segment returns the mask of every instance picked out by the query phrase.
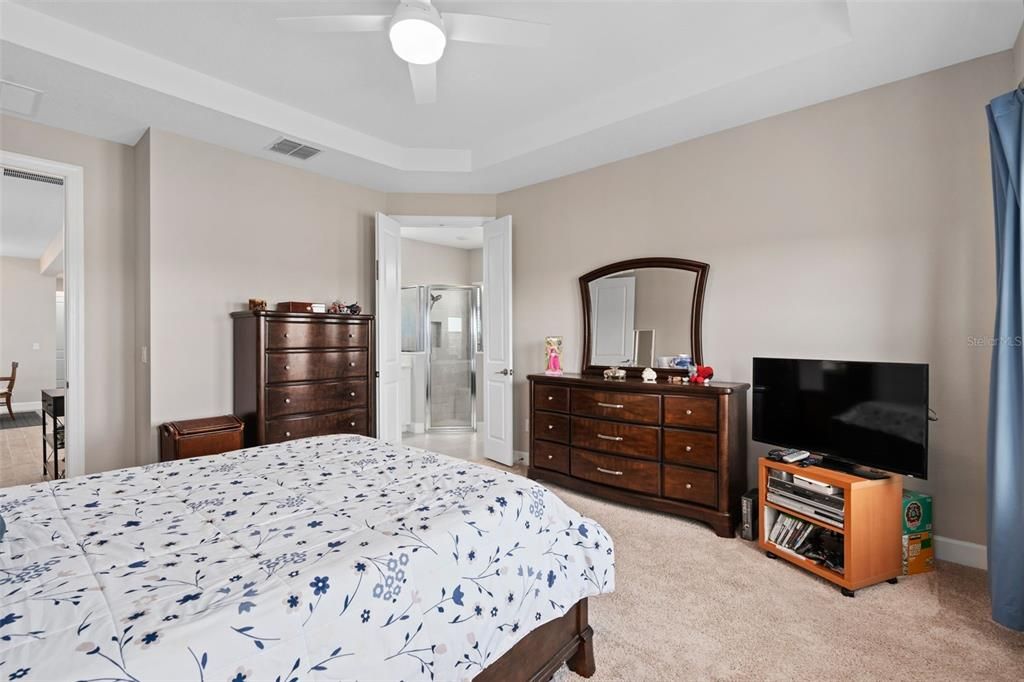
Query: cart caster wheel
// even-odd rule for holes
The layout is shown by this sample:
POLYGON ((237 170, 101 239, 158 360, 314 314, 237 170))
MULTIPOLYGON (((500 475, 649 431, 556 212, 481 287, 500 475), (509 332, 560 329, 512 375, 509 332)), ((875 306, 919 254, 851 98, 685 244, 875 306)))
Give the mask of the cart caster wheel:
POLYGON ((775 554, 769 551, 764 552, 768 558, 773 560, 779 558, 775 554))
POLYGON ((894 577, 894 578, 889 579, 886 581, 890 584, 894 584, 892 585, 898 584, 898 578, 894 577))
POLYGON ((852 598, 855 597, 855 592, 846 588, 841 588, 841 594, 846 597, 852 598))

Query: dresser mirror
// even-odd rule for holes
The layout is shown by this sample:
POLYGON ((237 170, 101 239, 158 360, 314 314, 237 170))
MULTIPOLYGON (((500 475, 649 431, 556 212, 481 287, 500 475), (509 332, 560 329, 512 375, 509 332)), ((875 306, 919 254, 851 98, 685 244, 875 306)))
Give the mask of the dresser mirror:
POLYGON ((701 333, 702 306, 709 265, 692 260, 669 258, 644 258, 622 261, 599 268, 580 277, 584 327, 583 374, 597 374, 611 366, 624 367, 629 375, 637 375, 646 367, 654 367, 659 374, 680 374, 688 370, 676 367, 686 361, 676 359, 686 355, 696 364, 702 364, 701 333))

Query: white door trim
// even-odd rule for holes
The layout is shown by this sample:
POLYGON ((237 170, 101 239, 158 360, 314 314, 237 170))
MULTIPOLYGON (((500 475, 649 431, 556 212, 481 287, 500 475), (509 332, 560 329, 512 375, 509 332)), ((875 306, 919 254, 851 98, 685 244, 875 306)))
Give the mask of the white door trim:
POLYGON ((65 439, 66 475, 70 477, 84 474, 86 457, 84 431, 85 427, 84 411, 85 407, 84 393, 85 381, 84 361, 85 357, 84 344, 85 295, 84 288, 84 169, 79 166, 0 150, 0 165, 63 178, 65 191, 65 306, 67 317, 66 337, 67 383, 65 407, 66 435, 65 439))

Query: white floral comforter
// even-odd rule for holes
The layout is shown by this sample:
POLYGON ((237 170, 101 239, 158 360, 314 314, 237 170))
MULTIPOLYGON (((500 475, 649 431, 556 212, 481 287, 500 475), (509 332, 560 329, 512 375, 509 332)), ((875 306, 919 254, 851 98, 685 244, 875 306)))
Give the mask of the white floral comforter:
POLYGON ((0 543, 0 680, 359 680, 469 679, 536 627, 561 615, 578 600, 614 589, 614 558, 611 539, 598 524, 577 514, 542 486, 518 476, 417 449, 396 447, 359 436, 334 436, 0 490, 0 512, 8 523, 8 534, 0 543))

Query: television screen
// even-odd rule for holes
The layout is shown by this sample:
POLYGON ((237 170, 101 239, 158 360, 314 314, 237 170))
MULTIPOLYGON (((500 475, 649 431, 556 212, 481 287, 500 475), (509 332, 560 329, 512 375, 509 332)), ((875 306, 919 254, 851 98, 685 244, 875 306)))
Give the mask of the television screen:
POLYGON ((927 478, 928 364, 918 364, 763 358, 753 358, 753 439, 759 442, 823 454, 849 463, 922 478, 927 478))

